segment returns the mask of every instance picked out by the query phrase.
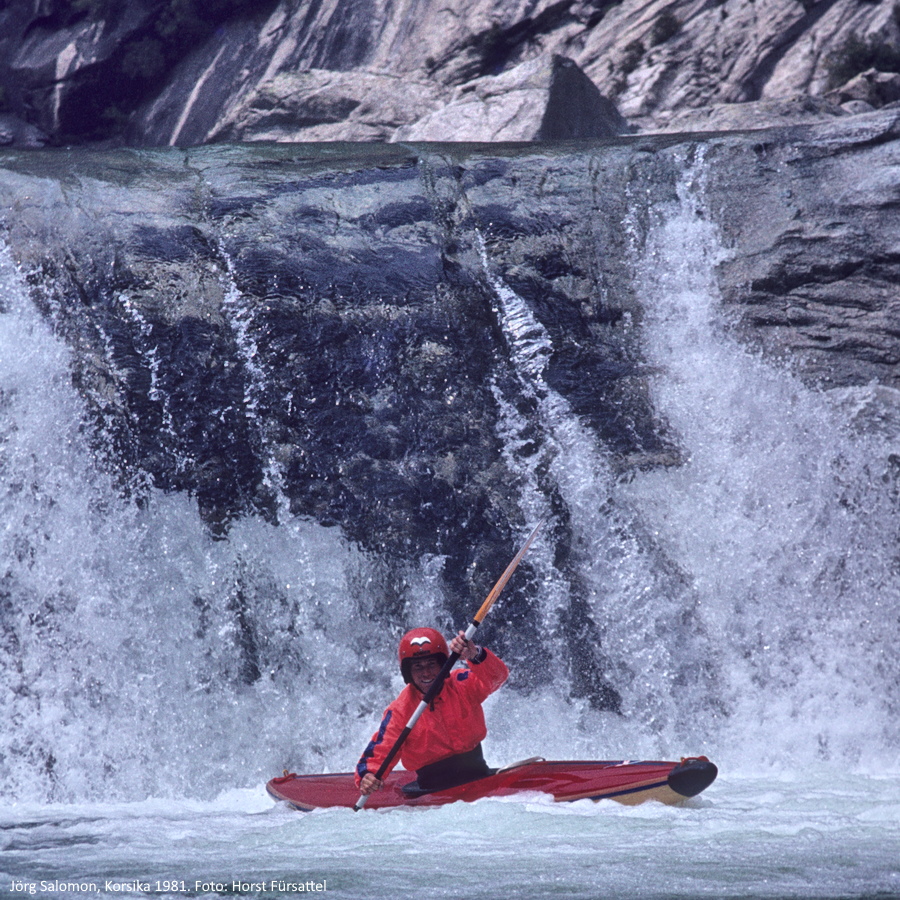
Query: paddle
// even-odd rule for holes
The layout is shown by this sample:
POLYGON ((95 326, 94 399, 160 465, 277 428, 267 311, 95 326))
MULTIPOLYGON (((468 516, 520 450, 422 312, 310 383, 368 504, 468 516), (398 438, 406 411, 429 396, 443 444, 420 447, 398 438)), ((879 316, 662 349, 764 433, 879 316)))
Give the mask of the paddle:
MULTIPOLYGON (((453 652, 446 661, 437 677, 425 694, 378 770, 375 778, 381 780, 421 715, 437 694, 459 658, 459 653, 453 652)), ((465 631, 465 640, 470 640, 507 583, 527 551, 544 521, 542 519, 535 527, 525 543, 509 564, 491 591, 465 631)), ((360 811, 367 801, 367 795, 361 795, 352 809, 360 811)))

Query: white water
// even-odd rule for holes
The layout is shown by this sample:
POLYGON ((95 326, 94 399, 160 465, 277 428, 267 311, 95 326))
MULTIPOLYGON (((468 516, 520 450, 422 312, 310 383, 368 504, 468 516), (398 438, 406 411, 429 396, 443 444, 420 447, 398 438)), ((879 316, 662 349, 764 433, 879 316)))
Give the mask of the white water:
POLYGON ((899 392, 869 387, 829 393, 816 392, 741 347, 730 336, 710 275, 723 250, 702 202, 703 160, 689 169, 680 187, 680 203, 651 225, 638 284, 648 303, 647 329, 650 360, 662 373, 654 379, 655 401, 679 435, 689 460, 682 468, 638 477, 623 491, 658 544, 684 570, 695 598, 693 627, 706 633, 717 690, 727 716, 717 729, 720 757, 735 765, 748 754, 776 765, 806 765, 820 759, 867 768, 898 767, 898 721, 893 697, 900 682, 900 666, 896 652, 900 582, 897 569, 898 503, 890 459, 900 445, 899 392), (863 427, 851 425, 854 411, 866 407, 881 414, 863 427))
POLYGON ((157 896, 291 896, 272 881, 325 883, 325 896, 379 900, 384 897, 669 898, 831 898, 900 896, 899 789, 897 780, 768 776, 764 779, 733 778, 710 790, 708 799, 679 809, 653 804, 630 808, 610 802, 555 805, 539 798, 459 804, 431 811, 399 810, 358 814, 343 810, 304 815, 268 803, 259 791, 229 792, 213 802, 157 801, 119 805, 31 806, 0 812, 0 834, 6 848, 0 863, 0 889, 15 882, 93 882, 102 890, 106 880, 149 882, 151 891, 126 891, 119 896, 143 896, 155 892, 157 879, 184 882, 184 892, 161 891, 157 896), (233 881, 267 887, 234 890, 233 881))
MULTIPOLYGON (((367 586, 379 568, 330 530, 305 522, 239 522, 225 542, 210 539, 189 499, 151 492, 141 509, 120 499, 85 440, 81 405, 68 383, 68 355, 28 302, 8 256, 0 256, 0 560, 0 655, 0 894, 83 895, 56 882, 96 883, 101 894, 170 896, 229 894, 288 896, 310 881, 341 897, 900 897, 900 767, 897 755, 897 511, 886 460, 897 444, 887 405, 882 429, 849 429, 853 412, 892 397, 868 389, 830 396, 807 389, 788 373, 754 356, 730 337, 710 274, 723 249, 702 205, 702 164, 688 170, 679 203, 656 212, 645 233, 633 222, 636 283, 649 312, 644 327, 656 406, 669 421, 689 459, 684 466, 617 482, 563 400, 542 386, 541 329, 507 287, 497 281, 498 307, 523 379, 534 384, 544 431, 544 457, 573 513, 574 536, 627 716, 598 713, 551 690, 527 699, 505 691, 489 701, 488 758, 499 763, 538 753, 551 757, 668 757, 705 752, 720 764, 721 777, 703 796, 681 809, 580 803, 558 807, 536 797, 427 811, 294 813, 269 802, 262 785, 284 767, 307 772, 349 769, 396 685, 392 642, 369 616, 367 586), (241 644, 239 616, 252 618, 255 647, 241 644), (148 889, 107 890, 105 881, 150 883, 148 889), (261 673, 251 684, 240 673, 248 661, 261 673), (183 882, 174 893, 156 881, 183 882)), ((538 549, 553 605, 564 603, 564 587, 538 549)), ((510 456, 525 485, 536 483, 535 460, 510 456)), ((426 560, 416 578, 426 599, 434 583, 426 560)), ((423 599, 416 616, 438 615, 439 602, 423 599)), ((504 424, 512 444, 519 426, 510 410, 504 424)))

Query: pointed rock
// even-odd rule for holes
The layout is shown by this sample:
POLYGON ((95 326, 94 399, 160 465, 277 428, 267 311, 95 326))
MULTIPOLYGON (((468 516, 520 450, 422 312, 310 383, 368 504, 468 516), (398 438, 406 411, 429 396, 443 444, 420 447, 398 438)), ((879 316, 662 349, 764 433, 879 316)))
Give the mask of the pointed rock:
POLYGON ((498 76, 487 76, 466 84, 457 90, 451 102, 408 126, 399 128, 393 137, 394 141, 521 141, 610 138, 631 131, 613 102, 603 96, 596 86, 572 60, 560 55, 549 54, 521 64, 498 76))

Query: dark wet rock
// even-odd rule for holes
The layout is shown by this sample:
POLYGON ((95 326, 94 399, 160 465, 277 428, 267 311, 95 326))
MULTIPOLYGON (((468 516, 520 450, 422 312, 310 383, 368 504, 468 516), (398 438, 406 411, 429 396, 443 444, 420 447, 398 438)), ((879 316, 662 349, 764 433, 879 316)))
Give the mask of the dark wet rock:
POLYGON ((831 387, 877 383, 900 388, 900 347, 896 339, 900 308, 895 287, 900 268, 900 188, 891 173, 900 135, 900 110, 890 109, 808 127, 761 133, 746 149, 756 160, 742 169, 739 178, 714 168, 717 192, 754 197, 751 203, 721 205, 725 230, 737 253, 721 265, 720 277, 726 301, 733 307, 744 335, 777 357, 786 355, 809 382, 831 387))
MULTIPOLYGON (((900 331, 896 285, 900 267, 900 206, 895 175, 900 111, 888 110, 806 126, 712 136, 635 136, 581 143, 460 146, 427 144, 215 146, 190 150, 10 151, 0 152, 0 206, 5 237, 32 285, 33 298, 73 349, 73 375, 94 423, 98 449, 125 492, 140 500, 149 485, 193 494, 210 529, 224 535, 235 516, 310 517, 398 566, 431 558, 456 621, 470 613, 471 597, 484 596, 515 550, 523 532, 521 465, 534 459, 532 486, 555 513, 549 530, 560 571, 571 580, 571 604, 559 620, 560 635, 593 635, 589 604, 581 592, 565 502, 545 470, 554 442, 540 409, 551 391, 593 439, 615 476, 680 461, 679 444, 653 409, 641 335, 643 311, 632 284, 644 217, 671 198, 687 164, 703 167, 706 203, 730 251, 717 276, 737 334, 816 384, 844 388, 874 383, 897 390, 900 331), (518 332, 500 313, 499 287, 515 294, 527 320, 518 332), (521 342, 539 341, 543 362, 538 375, 520 361, 521 342)), ((527 560, 504 602, 512 641, 499 640, 526 682, 535 635, 536 583, 527 560)), ((599 706, 615 705, 600 647, 572 668, 572 685, 599 706)))

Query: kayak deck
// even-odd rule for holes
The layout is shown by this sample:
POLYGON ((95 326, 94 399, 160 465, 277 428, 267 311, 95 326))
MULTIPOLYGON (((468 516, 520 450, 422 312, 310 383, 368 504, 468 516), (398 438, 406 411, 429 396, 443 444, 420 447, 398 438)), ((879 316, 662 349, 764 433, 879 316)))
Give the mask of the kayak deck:
MULTIPOLYGON (((610 799, 629 805, 652 801, 673 805, 698 794, 716 780, 717 767, 704 757, 691 757, 678 762, 656 761, 549 761, 539 758, 529 759, 499 770, 490 775, 454 787, 413 795, 404 792, 403 787, 415 781, 414 772, 394 771, 386 777, 383 789, 368 796, 365 809, 375 809, 403 806, 418 807, 436 806, 458 801, 471 802, 486 797, 503 797, 525 792, 548 793, 558 802, 610 799)), ((352 807, 360 796, 352 773, 301 775, 286 772, 282 777, 272 779, 266 787, 272 797, 305 812, 319 808, 352 807)))

